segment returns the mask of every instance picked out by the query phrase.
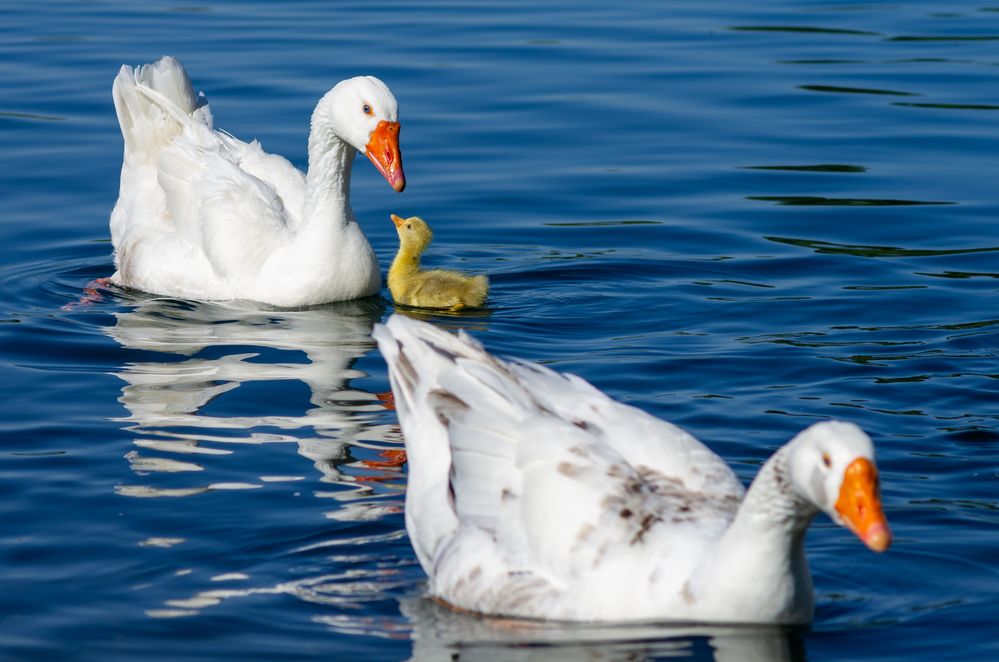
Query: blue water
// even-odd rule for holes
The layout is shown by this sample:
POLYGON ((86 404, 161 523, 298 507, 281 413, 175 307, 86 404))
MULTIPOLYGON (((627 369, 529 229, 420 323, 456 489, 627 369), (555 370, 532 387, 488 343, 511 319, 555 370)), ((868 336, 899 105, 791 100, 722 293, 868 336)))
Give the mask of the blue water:
POLYGON ((2 659, 518 659, 921 660, 998 658, 999 597, 999 279, 999 7, 965 0, 894 2, 612 2, 142 2, 0 2, 0 633, 2 659), (395 416, 376 396, 389 386, 369 330, 394 309, 386 297, 298 311, 180 301, 113 289, 77 306, 89 281, 112 273, 107 219, 117 195, 121 145, 109 89, 119 65, 150 62, 164 53, 178 56, 211 102, 218 126, 305 166, 308 117, 319 95, 343 77, 369 72, 387 81, 400 101, 407 191, 396 195, 365 161, 354 168, 353 205, 385 268, 397 245, 389 212, 426 217, 437 232, 427 263, 490 274, 493 285, 488 312, 427 318, 447 328, 466 327, 492 350, 576 372, 616 397, 682 425, 717 450, 747 482, 774 449, 814 420, 837 416, 861 424, 877 443, 886 511, 897 539, 888 554, 876 555, 825 518, 815 523, 807 542, 818 598, 812 628, 598 627, 496 623, 449 612, 420 597, 425 580, 406 538, 402 514, 406 474, 388 461, 402 444, 395 416))

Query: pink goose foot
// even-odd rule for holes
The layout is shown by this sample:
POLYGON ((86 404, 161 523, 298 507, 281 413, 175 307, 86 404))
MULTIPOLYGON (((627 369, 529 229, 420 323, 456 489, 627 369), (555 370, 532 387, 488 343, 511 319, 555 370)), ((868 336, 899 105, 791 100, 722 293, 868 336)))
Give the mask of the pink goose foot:
POLYGON ((89 306, 100 301, 104 298, 103 290, 106 290, 110 284, 111 277, 102 277, 90 281, 84 288, 84 293, 77 301, 65 304, 62 309, 67 311, 89 306))

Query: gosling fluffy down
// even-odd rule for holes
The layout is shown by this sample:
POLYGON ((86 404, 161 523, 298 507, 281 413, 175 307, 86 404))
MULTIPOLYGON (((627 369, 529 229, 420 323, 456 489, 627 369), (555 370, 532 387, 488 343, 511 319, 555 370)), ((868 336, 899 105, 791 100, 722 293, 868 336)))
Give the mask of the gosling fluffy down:
POLYGON ((400 247, 388 273, 388 286, 394 302, 415 307, 457 310, 482 306, 486 299, 489 285, 487 277, 483 275, 468 275, 456 271, 437 269, 423 271, 420 266, 420 257, 432 241, 433 234, 428 224, 419 217, 402 218, 392 213, 391 218, 396 227, 400 240, 400 247))

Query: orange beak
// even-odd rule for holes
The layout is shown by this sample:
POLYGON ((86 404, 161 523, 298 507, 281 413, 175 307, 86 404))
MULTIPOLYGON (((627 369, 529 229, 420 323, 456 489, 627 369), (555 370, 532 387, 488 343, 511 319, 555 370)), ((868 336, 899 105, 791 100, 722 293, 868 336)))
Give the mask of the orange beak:
POLYGON ((891 543, 891 533, 882 509, 878 488, 877 471, 869 459, 859 458, 851 463, 845 471, 839 497, 835 505, 836 510, 842 518, 846 526, 852 531, 874 552, 884 552, 891 543))
POLYGON ((396 122, 388 122, 382 119, 371 134, 370 139, 366 147, 366 154, 376 168, 397 192, 402 192, 406 184, 399 146, 400 123, 396 122))
POLYGON ((390 217, 394 224, 397 229, 399 229, 405 221, 406 219, 400 217, 394 214, 390 214, 390 217))

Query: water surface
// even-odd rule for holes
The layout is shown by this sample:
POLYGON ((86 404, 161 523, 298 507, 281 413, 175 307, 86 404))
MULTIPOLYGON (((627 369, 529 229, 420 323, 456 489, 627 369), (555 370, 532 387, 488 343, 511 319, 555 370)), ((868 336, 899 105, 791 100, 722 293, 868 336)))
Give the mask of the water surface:
POLYGON ((0 445, 0 657, 15 659, 577 659, 929 660, 997 657, 999 478, 999 253, 996 166, 999 143, 999 10, 982 2, 733 2, 435 2, 55 2, 0 4, 0 231, 0 366, 3 388, 0 445), (86 294, 87 283, 113 271, 106 221, 117 194, 121 148, 109 87, 120 65, 149 62, 163 54, 177 55, 211 102, 218 126, 305 166, 308 119, 317 97, 343 77, 369 72, 386 80, 400 100, 408 189, 397 196, 365 162, 354 168, 353 207, 386 268, 397 244, 389 212, 426 217, 437 232, 427 263, 490 274, 493 285, 488 311, 424 317, 448 329, 467 328, 493 350, 575 372, 618 398, 680 424, 719 452, 747 482, 773 450, 810 422, 833 417, 857 422, 875 438, 894 547, 879 557, 825 518, 817 521, 807 540, 818 599, 812 628, 733 628, 641 624, 605 627, 515 623, 451 613, 422 598, 424 579, 407 540, 402 515, 406 475, 395 413, 385 407, 386 369, 369 335, 394 308, 385 297, 294 311, 172 300, 120 289, 86 294))

